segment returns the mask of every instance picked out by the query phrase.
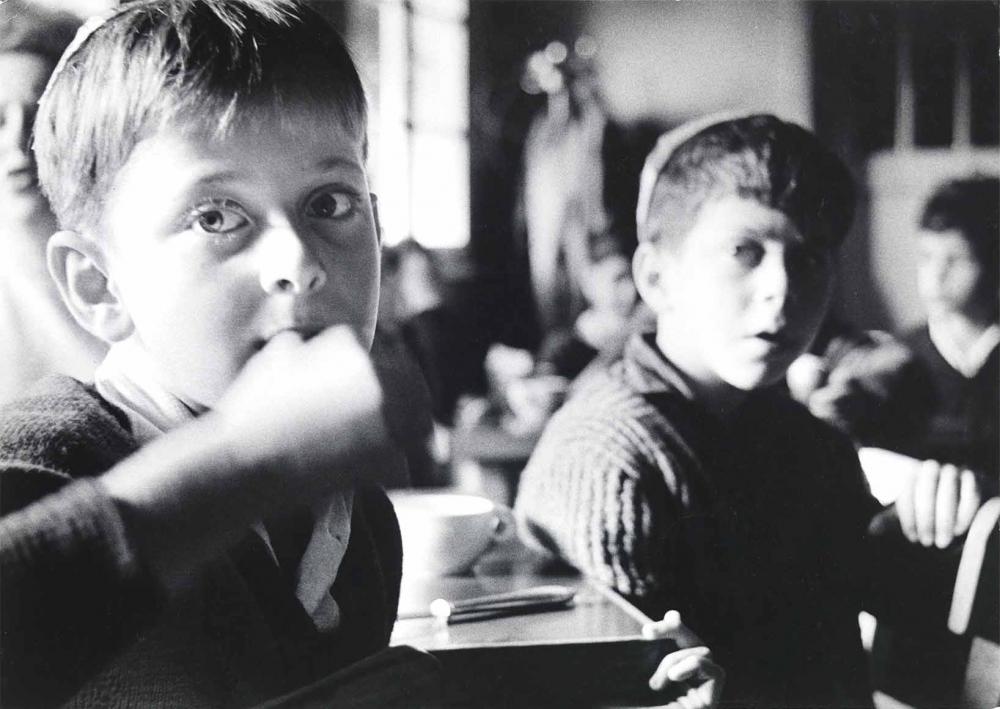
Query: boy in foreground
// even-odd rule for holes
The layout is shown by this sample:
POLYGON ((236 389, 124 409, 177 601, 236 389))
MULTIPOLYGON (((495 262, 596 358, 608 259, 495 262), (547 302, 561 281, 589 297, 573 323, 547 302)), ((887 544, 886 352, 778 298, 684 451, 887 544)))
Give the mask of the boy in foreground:
MULTIPOLYGON (((880 508, 868 491, 850 442, 775 389, 792 361, 810 345, 832 297, 834 251, 849 229, 854 207, 853 184, 844 166, 807 131, 769 115, 696 121, 664 136, 646 162, 638 211, 639 239, 633 270, 639 294, 657 315, 657 332, 633 338, 622 361, 573 397, 550 423, 521 479, 516 509, 537 540, 657 616, 672 608, 708 645, 727 674, 726 696, 742 706, 867 706, 872 702, 856 620, 871 577, 865 542, 867 529, 880 508)), ((949 540, 967 529, 971 516, 954 514, 979 504, 975 488, 971 505, 941 493, 937 533, 949 540)), ((714 679, 716 667, 702 649, 670 678, 714 679)), ((932 519, 937 490, 924 488, 932 519)), ((693 706, 712 704, 710 696, 693 696, 693 706)), ((672 611, 663 622, 678 622, 672 611)))
POLYGON ((396 613, 401 563, 399 532, 391 505, 377 484, 395 478, 398 458, 392 452, 381 390, 369 360, 378 294, 378 228, 366 174, 366 103, 354 65, 336 34, 314 13, 288 1, 161 1, 128 3, 82 33, 64 56, 41 102, 34 137, 40 180, 62 228, 49 240, 49 267, 75 320, 111 347, 91 386, 62 376, 7 407, 0 419, 2 605, 2 694, 4 705, 232 706, 254 704, 327 674, 386 646, 396 613))

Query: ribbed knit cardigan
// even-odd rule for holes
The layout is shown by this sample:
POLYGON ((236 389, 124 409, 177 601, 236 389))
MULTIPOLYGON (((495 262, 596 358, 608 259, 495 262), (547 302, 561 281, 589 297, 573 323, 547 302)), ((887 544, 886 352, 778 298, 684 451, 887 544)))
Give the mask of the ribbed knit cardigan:
POLYGON ((753 393, 729 422, 717 421, 690 399, 681 377, 657 350, 651 335, 630 340, 623 360, 579 390, 550 422, 520 479, 516 513, 534 540, 617 590, 656 618, 673 607, 710 646, 729 672, 726 695, 742 705, 864 706, 871 702, 857 627, 868 566, 865 539, 868 523, 879 508, 868 492, 851 444, 786 397, 772 392, 753 393))
POLYGON ((293 689, 386 646, 395 619, 401 571, 400 533, 390 504, 381 489, 359 489, 356 495, 349 544, 332 591, 342 611, 342 624, 334 633, 318 633, 258 536, 251 533, 231 551, 194 574, 184 588, 168 598, 142 566, 114 503, 93 479, 137 449, 124 415, 99 397, 93 389, 63 376, 45 381, 33 394, 0 410, 0 565, 2 641, 0 648, 0 701, 4 707, 57 705, 158 707, 247 706, 293 689))

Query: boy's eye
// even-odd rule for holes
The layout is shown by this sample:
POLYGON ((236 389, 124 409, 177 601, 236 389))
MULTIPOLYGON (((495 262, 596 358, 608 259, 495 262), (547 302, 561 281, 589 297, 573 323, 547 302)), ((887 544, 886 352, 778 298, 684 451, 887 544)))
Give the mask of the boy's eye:
POLYGON ((355 210, 356 196, 342 191, 328 189, 315 194, 306 205, 306 214, 310 217, 322 219, 334 219, 347 216, 355 210))
POLYGON ((249 219, 239 211, 230 207, 217 206, 201 210, 194 216, 193 226, 196 230, 210 234, 226 234, 240 229, 249 224, 249 219))
POLYGON ((755 242, 741 242, 731 246, 731 256, 745 266, 755 266, 759 264, 764 255, 764 250, 763 246, 755 242))

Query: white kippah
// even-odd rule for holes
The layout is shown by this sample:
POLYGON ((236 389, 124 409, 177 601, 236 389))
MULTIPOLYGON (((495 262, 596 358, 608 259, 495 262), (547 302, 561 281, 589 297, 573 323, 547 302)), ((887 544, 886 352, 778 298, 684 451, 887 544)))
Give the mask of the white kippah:
POLYGON ((90 17, 79 27, 72 41, 63 52, 53 71, 50 75, 45 88, 38 102, 40 104, 44 101, 58 78, 63 72, 67 64, 94 33, 101 27, 116 17, 134 9, 141 2, 125 2, 117 5, 108 10, 90 17))
POLYGON ((646 221, 649 216, 654 188, 659 174, 678 148, 684 143, 698 134, 721 123, 757 115, 757 112, 743 112, 728 111, 713 113, 684 123, 660 136, 656 144, 645 160, 640 177, 636 216, 637 227, 641 241, 646 221))

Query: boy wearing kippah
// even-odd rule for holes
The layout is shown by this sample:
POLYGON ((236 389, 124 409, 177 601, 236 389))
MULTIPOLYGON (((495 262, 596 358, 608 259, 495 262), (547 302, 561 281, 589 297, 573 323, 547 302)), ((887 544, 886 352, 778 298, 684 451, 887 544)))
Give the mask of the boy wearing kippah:
POLYGON ((401 570, 400 531, 380 483, 394 477, 399 458, 390 448, 388 416, 367 352, 373 338, 378 290, 378 226, 365 168, 366 105, 358 74, 341 41, 317 14, 288 0, 139 0, 86 27, 63 58, 41 101, 35 132, 40 181, 62 228, 49 240, 49 266, 67 306, 81 326, 111 346, 91 385, 57 376, 0 414, 2 641, 0 674, 4 706, 63 704, 185 707, 251 705, 290 690, 385 647, 395 618, 401 570))
MULTIPOLYGON (((640 244, 632 268, 639 293, 657 316, 657 332, 632 338, 621 361, 576 394, 552 419, 521 478, 516 510, 537 541, 620 591, 652 615, 674 609, 705 642, 727 674, 726 695, 742 706, 865 706, 872 702, 856 620, 869 577, 864 536, 879 507, 869 493, 851 443, 776 389, 791 362, 811 344, 831 298, 834 251, 850 226, 854 204, 852 181, 844 166, 807 131, 768 115, 699 120, 661 138, 644 168, 638 214, 640 244)), ((668 675, 669 680, 713 678, 702 654, 668 675)), ((950 540, 968 527, 968 517, 954 518, 939 531, 950 540)))

